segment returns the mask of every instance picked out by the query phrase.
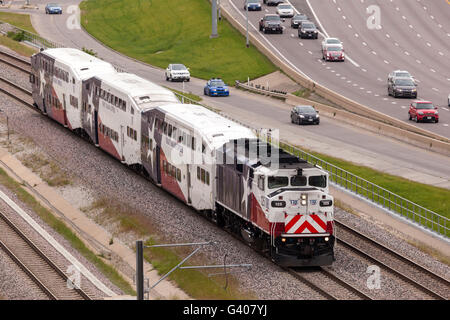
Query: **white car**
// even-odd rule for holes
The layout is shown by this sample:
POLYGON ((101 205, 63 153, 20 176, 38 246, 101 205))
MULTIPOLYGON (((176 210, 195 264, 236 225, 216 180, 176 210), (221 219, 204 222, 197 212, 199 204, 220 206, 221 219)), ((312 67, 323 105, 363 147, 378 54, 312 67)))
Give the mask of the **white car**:
POLYGON ((343 43, 337 38, 325 38, 322 42, 322 52, 326 50, 327 47, 331 45, 333 47, 341 47, 343 50, 343 43))
POLYGON ((396 70, 390 73, 389 72, 388 78, 388 82, 392 82, 394 78, 408 78, 412 79, 416 84, 416 80, 414 78, 408 71, 404 70, 396 70))
POLYGON ((166 81, 190 81, 190 75, 189 68, 187 68, 182 64, 169 64, 165 72, 166 81))
POLYGON ((277 6, 276 13, 281 17, 293 17, 294 15, 294 9, 290 4, 282 3, 277 6))

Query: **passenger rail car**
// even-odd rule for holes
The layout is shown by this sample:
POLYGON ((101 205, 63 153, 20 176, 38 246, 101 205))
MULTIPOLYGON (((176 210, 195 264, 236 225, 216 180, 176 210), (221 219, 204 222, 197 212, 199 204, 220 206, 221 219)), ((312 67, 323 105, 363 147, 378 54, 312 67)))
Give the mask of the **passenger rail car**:
POLYGON ((138 171, 156 184, 222 227, 240 236, 249 244, 269 256, 280 265, 291 266, 330 265, 334 260, 333 211, 333 200, 328 191, 328 175, 320 168, 312 165, 258 139, 252 131, 205 108, 197 105, 181 104, 171 91, 132 74, 116 72, 112 65, 78 50, 66 49, 49 49, 33 55, 31 80, 35 104, 42 112, 81 135, 123 163, 138 171))

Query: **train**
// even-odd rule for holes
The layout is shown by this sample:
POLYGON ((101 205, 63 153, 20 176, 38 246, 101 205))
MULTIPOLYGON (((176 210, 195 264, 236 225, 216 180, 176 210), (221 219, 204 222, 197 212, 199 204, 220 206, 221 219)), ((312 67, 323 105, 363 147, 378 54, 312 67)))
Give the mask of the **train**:
POLYGON ((293 267, 331 265, 334 260, 334 199, 329 193, 329 177, 326 171, 278 148, 260 137, 255 132, 204 107, 192 104, 183 104, 172 91, 133 74, 118 71, 109 63, 74 48, 55 48, 40 51, 31 57, 31 70, 30 79, 35 107, 42 113, 84 138, 130 168, 138 172, 154 183, 222 228, 234 234, 279 265, 293 267))

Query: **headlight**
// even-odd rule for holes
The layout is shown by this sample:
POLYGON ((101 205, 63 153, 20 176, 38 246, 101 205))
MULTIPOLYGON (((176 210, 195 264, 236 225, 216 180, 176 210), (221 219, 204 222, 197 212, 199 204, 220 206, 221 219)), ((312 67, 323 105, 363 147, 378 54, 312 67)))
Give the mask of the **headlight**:
POLYGON ((318 33, 317 29, 316 31, 315 29, 314 33, 318 33))
POLYGON ((307 200, 301 200, 301 205, 304 206, 307 204, 307 200))
POLYGON ((396 89, 398 88, 394 89, 397 91, 402 92, 402 89, 396 89))
POLYGON ((423 115, 425 113, 421 112, 418 112, 419 115, 423 115))
POLYGON ((439 114, 438 111, 435 111, 435 115, 438 115, 439 114))
POLYGON ((300 118, 304 118, 304 116, 303 115, 299 115, 300 118))
POLYGON ((412 92, 416 92, 418 90, 416 89, 412 89, 412 92))
POLYGON ((319 118, 319 116, 320 115, 316 114, 316 118, 319 118))
POLYGON ((301 197, 302 200, 306 200, 307 199, 307 195, 306 194, 302 194, 301 197))

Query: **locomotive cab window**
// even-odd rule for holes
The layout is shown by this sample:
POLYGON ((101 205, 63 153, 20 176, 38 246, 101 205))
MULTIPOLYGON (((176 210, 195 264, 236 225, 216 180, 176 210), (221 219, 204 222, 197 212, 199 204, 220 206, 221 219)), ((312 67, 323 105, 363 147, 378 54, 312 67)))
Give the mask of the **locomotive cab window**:
POLYGON ((288 177, 280 176, 269 176, 268 179, 268 187, 269 189, 280 188, 288 186, 289 181, 288 177))
POLYGON ((298 175, 296 176, 292 176, 290 180, 291 186, 306 186, 307 182, 307 177, 303 176, 298 176, 298 175))
POLYGON ((310 176, 309 179, 309 185, 312 186, 323 188, 325 188, 327 185, 327 180, 325 175, 322 175, 318 176, 310 176))
POLYGON ((266 190, 265 189, 265 176, 259 176, 258 179, 258 188, 262 191, 266 190))

